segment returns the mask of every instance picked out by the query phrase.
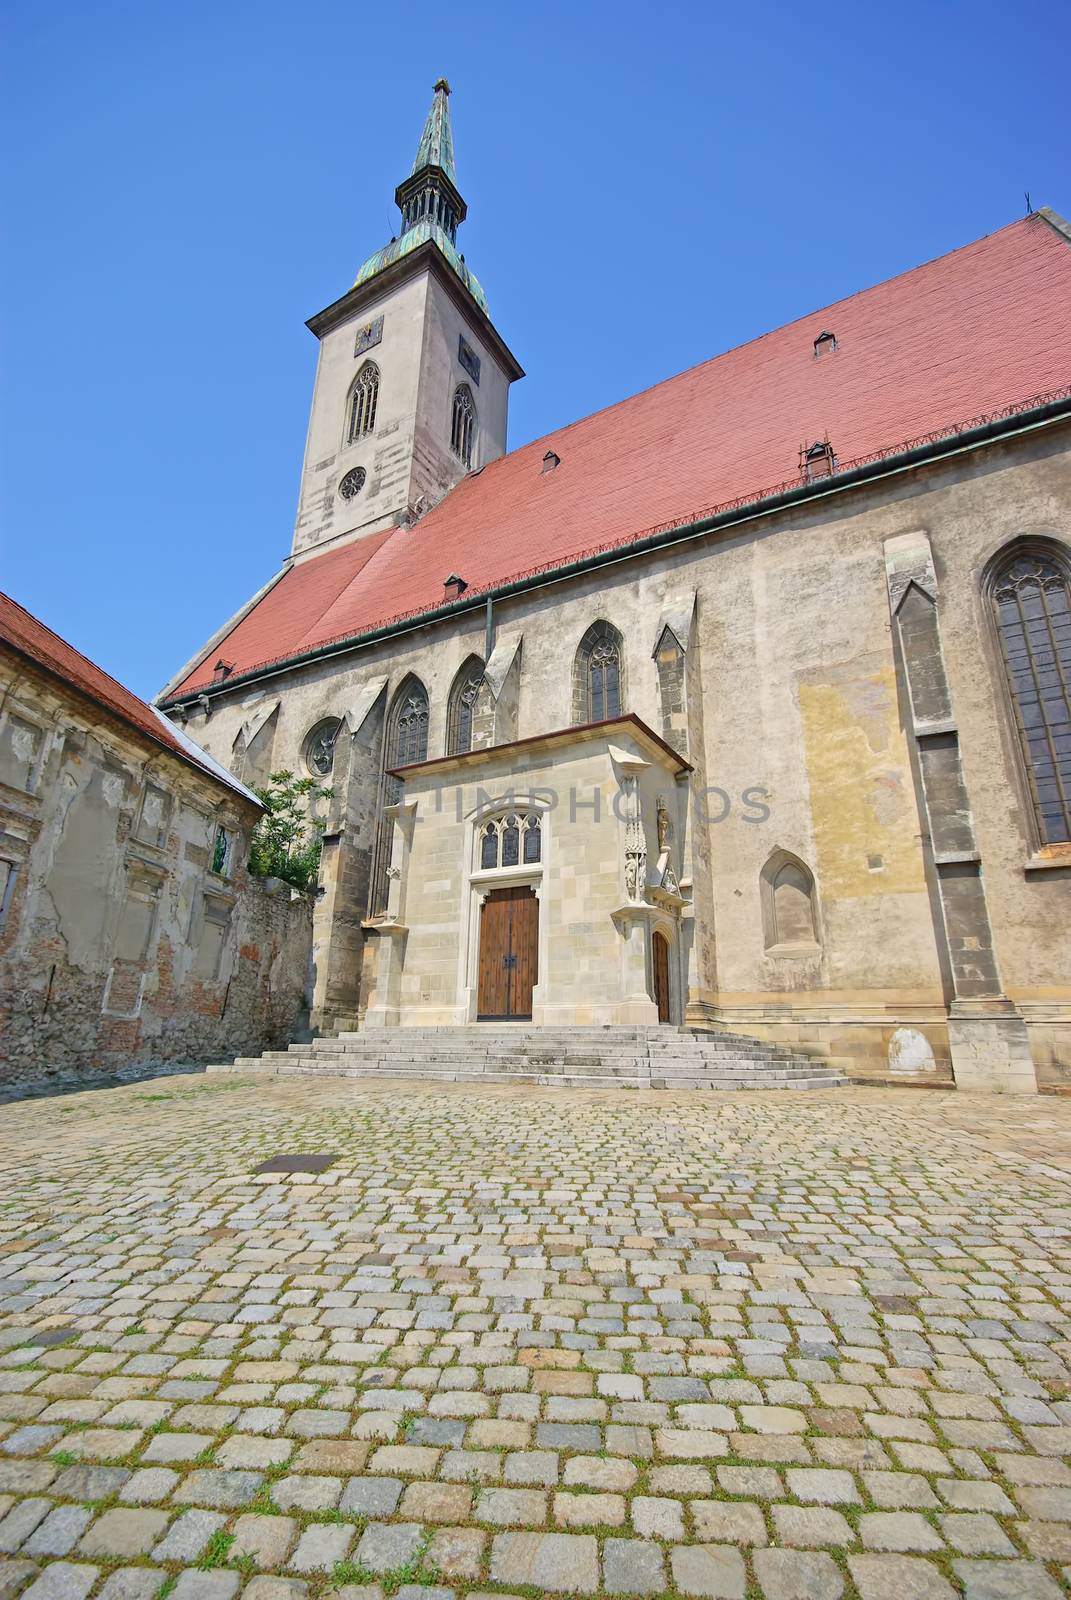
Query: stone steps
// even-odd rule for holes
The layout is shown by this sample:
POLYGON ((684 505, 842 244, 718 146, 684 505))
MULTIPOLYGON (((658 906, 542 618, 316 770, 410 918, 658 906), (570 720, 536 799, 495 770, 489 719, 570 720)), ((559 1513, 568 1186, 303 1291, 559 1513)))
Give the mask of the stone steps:
POLYGON ((679 1089, 815 1088, 844 1086, 849 1080, 841 1068, 748 1036, 654 1026, 531 1027, 476 1024, 456 1027, 380 1029, 344 1033, 293 1044, 288 1048, 209 1067, 209 1072, 250 1072, 281 1076, 359 1077, 385 1080, 418 1079, 433 1082, 525 1083, 545 1087, 679 1089))

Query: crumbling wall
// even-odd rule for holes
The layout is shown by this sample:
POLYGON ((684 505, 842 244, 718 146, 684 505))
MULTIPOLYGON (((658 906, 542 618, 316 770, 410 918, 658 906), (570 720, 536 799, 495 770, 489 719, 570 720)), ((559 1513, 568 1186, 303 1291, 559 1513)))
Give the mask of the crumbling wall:
POLYGON ((0 1090, 97 1078, 136 1064, 202 1063, 286 1044, 306 1004, 312 917, 311 898, 280 883, 252 878, 245 867, 258 808, 243 796, 140 736, 61 685, 4 655, 0 670, 0 1090))

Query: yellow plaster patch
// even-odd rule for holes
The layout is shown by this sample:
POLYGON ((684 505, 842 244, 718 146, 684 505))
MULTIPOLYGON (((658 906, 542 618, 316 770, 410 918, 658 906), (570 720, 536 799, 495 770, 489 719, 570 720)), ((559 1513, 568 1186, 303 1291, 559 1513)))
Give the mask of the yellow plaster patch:
POLYGON ((889 667, 845 683, 801 683, 799 691, 816 846, 820 891, 824 900, 925 891, 914 796, 899 726, 893 670, 889 667), (869 858, 880 858, 880 868, 871 867, 869 858))

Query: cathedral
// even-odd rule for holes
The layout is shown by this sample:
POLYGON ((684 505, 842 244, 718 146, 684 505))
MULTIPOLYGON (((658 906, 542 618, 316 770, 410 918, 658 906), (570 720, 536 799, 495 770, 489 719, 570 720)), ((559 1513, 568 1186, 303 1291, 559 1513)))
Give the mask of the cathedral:
POLYGON ((308 321, 319 348, 291 556, 166 685, 158 706, 247 787, 284 768, 322 783, 323 851, 313 925, 311 1020, 320 1033, 409 1027, 662 1025, 749 1035, 850 1067, 853 1076, 1026 1093, 1071 1085, 1071 228, 1047 207, 927 264, 842 300, 511 452, 506 448, 509 390, 523 374, 458 243, 467 210, 456 171, 447 82, 438 81, 410 174, 398 185, 399 234, 362 264, 350 289, 308 321))

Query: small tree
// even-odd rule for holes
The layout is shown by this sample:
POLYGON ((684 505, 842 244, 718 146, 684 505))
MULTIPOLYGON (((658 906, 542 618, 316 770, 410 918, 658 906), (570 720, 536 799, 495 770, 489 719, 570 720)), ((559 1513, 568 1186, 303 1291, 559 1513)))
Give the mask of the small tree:
POLYGON ((270 774, 266 785, 253 790, 266 808, 252 835, 249 868, 255 875, 279 878, 304 890, 315 883, 320 860, 325 822, 311 815, 309 809, 316 800, 332 798, 333 790, 318 784, 312 777, 300 778, 287 769, 270 774))

